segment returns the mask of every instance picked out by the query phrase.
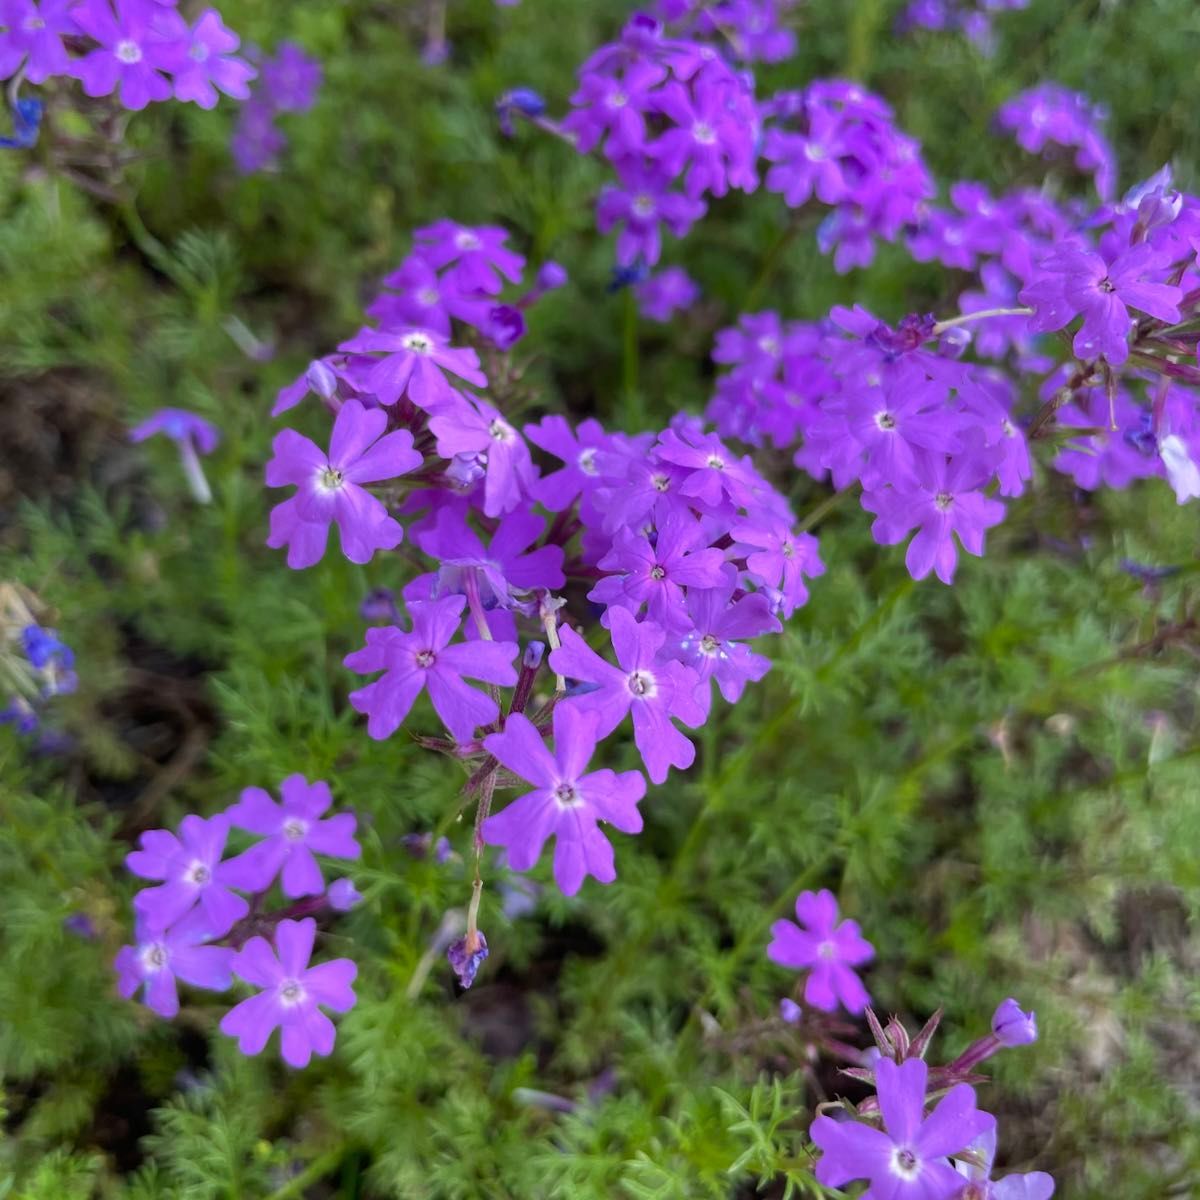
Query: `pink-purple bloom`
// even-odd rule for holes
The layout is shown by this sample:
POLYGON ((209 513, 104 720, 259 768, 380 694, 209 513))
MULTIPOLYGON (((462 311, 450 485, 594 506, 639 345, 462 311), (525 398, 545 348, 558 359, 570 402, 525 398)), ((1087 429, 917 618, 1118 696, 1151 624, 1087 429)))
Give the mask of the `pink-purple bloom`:
POLYGON ((222 814, 205 820, 195 815, 183 817, 178 836, 166 830, 151 830, 140 835, 139 848, 126 857, 126 866, 134 874, 142 878, 160 882, 158 886, 142 889, 134 898, 134 908, 149 929, 166 929, 199 904, 209 937, 221 936, 249 911, 247 901, 229 889, 236 885, 230 878, 222 858, 230 826, 228 818, 222 814))
POLYGON ((266 483, 272 487, 297 485, 297 493, 273 509, 268 545, 274 548, 288 547, 288 565, 295 569, 311 566, 324 556, 330 524, 338 526, 343 553, 353 562, 368 562, 377 549, 392 549, 402 541, 403 529, 380 500, 366 491, 362 485, 395 478, 419 467, 424 460, 413 448, 412 433, 403 429, 385 433, 389 419, 383 410, 366 408, 352 399, 343 404, 335 420, 328 454, 317 447, 311 440, 291 430, 283 430, 274 438, 272 458, 266 468, 266 483))
POLYGON ((827 1187, 839 1187, 860 1178, 871 1182, 867 1195, 876 1200, 951 1200, 962 1192, 965 1183, 948 1159, 965 1150, 995 1126, 994 1117, 977 1109, 974 1089, 966 1083, 951 1088, 928 1116, 924 1112, 929 1070, 925 1062, 916 1057, 899 1064, 883 1056, 875 1065, 878 1100, 885 1127, 881 1130, 857 1121, 838 1121, 826 1115, 815 1119, 809 1134, 822 1153, 816 1167, 817 1181, 827 1187))
POLYGON ((31 83, 39 84, 52 77, 69 74, 71 63, 62 39, 80 34, 71 11, 79 0, 0 0, 0 79, 7 79, 23 67, 26 77, 31 83))
POLYGON ((806 1003, 827 1012, 834 1012, 839 1004, 852 1014, 860 1014, 869 1002, 869 997, 855 970, 875 957, 873 946, 863 938, 858 923, 848 919, 839 922, 837 900, 826 888, 819 892, 805 891, 798 896, 795 907, 798 924, 786 919, 775 922, 771 928, 773 939, 766 952, 773 962, 795 969, 808 971, 804 996, 806 1003))
POLYGON ((171 71, 178 60, 175 40, 160 33, 162 10, 150 0, 83 0, 70 14, 78 28, 98 45, 72 64, 73 73, 81 80, 85 93, 92 97, 107 95, 118 90, 121 104, 132 111, 143 109, 151 102, 165 100, 172 95, 172 85, 165 72, 171 71))
POLYGON ((616 879, 612 846, 598 827, 605 822, 626 833, 639 833, 643 822, 637 806, 645 793, 645 780, 639 771, 615 772, 606 769, 585 773, 598 741, 596 717, 571 702, 560 703, 554 712, 554 751, 552 755, 532 721, 520 714, 509 715, 503 731, 484 738, 484 748, 509 770, 535 787, 482 823, 483 841, 506 848, 509 865, 516 871, 528 870, 536 863, 547 840, 555 838, 554 879, 565 896, 575 895, 587 875, 607 884, 616 879))
POLYGON ((178 981, 208 990, 225 991, 231 984, 231 966, 235 952, 229 948, 204 944, 210 935, 201 922, 184 920, 167 931, 139 921, 136 933, 136 944, 123 946, 118 953, 113 964, 118 976, 118 992, 125 999, 131 999, 139 988, 144 988, 144 1001, 150 1009, 165 1018, 175 1017, 179 1010, 178 981))
POLYGON ((340 813, 321 819, 333 802, 329 787, 323 780, 310 785, 302 774, 292 774, 280 784, 281 802, 277 804, 265 790, 256 786, 244 789, 238 802, 225 813, 234 827, 253 833, 262 839, 223 866, 224 877, 242 891, 265 892, 279 876, 284 896, 292 898, 323 893, 324 880, 314 853, 355 860, 362 852, 354 836, 356 818, 350 813, 340 813))
POLYGON ((597 738, 607 737, 628 714, 632 714, 635 742, 653 782, 664 783, 670 768, 687 769, 695 759, 695 746, 671 723, 674 718, 693 728, 703 724, 705 713, 696 695, 699 679, 691 668, 662 656, 667 633, 653 621, 638 622, 628 610, 619 606, 609 609, 611 635, 618 666, 607 663, 570 627, 561 628, 562 645, 550 655, 550 665, 558 674, 594 687, 565 701, 597 716, 597 738))
POLYGON ((261 991, 237 1004, 220 1021, 221 1032, 236 1039, 242 1054, 256 1055, 263 1050, 273 1031, 279 1027, 282 1057, 291 1067, 306 1067, 312 1055, 327 1056, 334 1049, 335 1027, 322 1008, 343 1014, 355 1005, 356 998, 352 986, 358 970, 352 961, 344 958, 309 966, 316 933, 315 919, 280 920, 275 933, 275 949, 261 936, 251 938, 232 960, 233 973, 261 991))
POLYGON ((419 694, 426 689, 436 713, 459 742, 469 741, 478 727, 495 721, 500 713, 494 699, 464 683, 464 677, 504 686, 514 686, 518 677, 513 665, 519 648, 512 642, 479 641, 450 644, 461 626, 465 597, 449 596, 442 599, 407 604, 413 627, 407 633, 394 626, 368 629, 364 648, 347 656, 344 665, 361 674, 383 671, 382 678, 349 695, 355 710, 368 715, 368 733, 375 739, 387 738, 400 726, 419 694))

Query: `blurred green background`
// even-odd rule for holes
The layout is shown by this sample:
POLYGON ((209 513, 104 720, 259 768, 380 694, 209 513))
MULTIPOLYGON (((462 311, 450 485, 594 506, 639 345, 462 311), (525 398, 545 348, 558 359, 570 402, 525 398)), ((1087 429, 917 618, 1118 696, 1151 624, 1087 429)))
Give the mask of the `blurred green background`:
MULTIPOLYGON (((818 527, 828 573, 775 645, 773 673, 706 725, 696 768, 648 794, 643 835, 617 839, 618 883, 566 900, 549 888, 532 913, 509 922, 488 888, 480 918, 493 950, 472 992, 460 993, 440 963, 414 1000, 405 992, 444 913, 469 899, 463 869, 412 857, 399 839, 446 823, 461 780, 403 735, 372 743, 347 705, 343 655, 362 642, 361 597, 404 579, 386 555, 360 569, 335 556, 300 574, 263 546, 270 498, 262 484, 275 390, 354 329, 378 279, 407 252, 410 228, 441 216, 506 224, 522 252, 563 262, 572 283, 534 309, 527 343, 541 408, 643 429, 707 402, 711 336, 749 303, 807 319, 856 300, 891 320, 913 310, 950 313, 964 280, 886 247, 869 270, 838 278, 806 232, 771 259, 788 214, 778 196, 729 197, 666 255, 701 283, 706 298, 686 320, 638 327, 636 373, 621 339, 627 298, 606 293, 612 246, 593 232, 592 202, 606 169, 529 129, 502 140, 491 107, 504 88, 529 84, 561 112, 579 61, 618 31, 629 6, 610 0, 528 0, 513 10, 476 0, 448 4, 449 63, 421 64, 425 5, 384 0, 224 0, 225 21, 261 47, 292 39, 323 60, 326 82, 313 112, 282 119, 290 143, 278 173, 239 178, 227 154, 235 104, 207 113, 170 104, 134 117, 127 138, 139 154, 109 199, 89 195, 53 169, 46 147, 0 156, 0 577, 34 589, 78 658, 81 687, 56 710, 76 748, 48 758, 0 728, 0 1194, 25 1200, 424 1197, 698 1197, 816 1195, 804 1146, 813 1108, 840 1084, 773 1015, 794 979, 764 958, 769 926, 806 886, 830 886, 879 950, 866 980, 878 1006, 919 1024, 939 1004, 948 1011, 932 1057, 948 1058, 979 1033, 1007 994, 1038 1010, 1042 1041, 999 1057, 980 1102, 998 1114, 1004 1166, 1052 1171, 1067 1200, 1159 1200, 1200 1190, 1200 1071, 1196 516, 1159 483, 1085 499, 1046 469, 952 588, 908 579, 901 550, 874 546, 866 513, 843 504, 818 527), (132 883, 119 864, 139 830, 225 807, 245 785, 272 786, 294 770, 325 779, 365 825, 364 903, 326 941, 360 962, 360 1005, 342 1021, 335 1056, 295 1074, 269 1053, 246 1061, 215 1030, 222 1002, 195 992, 174 1024, 116 998, 109 962, 129 931, 132 883), (165 404, 194 409, 222 426, 207 509, 190 502, 170 444, 127 445, 127 426, 165 404), (277 349, 270 363, 251 361, 229 335, 232 320, 277 349), (1188 569, 1149 587, 1119 568, 1124 559, 1188 569), (574 1113, 548 1112, 531 1090, 574 1100, 574 1113), (63 924, 79 913, 97 930, 89 940, 63 924)), ((1200 20, 1194 0, 1041 0, 997 19, 998 53, 986 60, 957 35, 894 36, 896 3, 811 0, 794 10, 800 53, 760 73, 760 95, 822 76, 853 76, 887 97, 940 178, 1039 185, 1046 170, 989 129, 1002 99, 1049 78, 1107 104, 1124 188, 1171 160, 1183 185, 1197 187, 1200 20)), ((803 516, 824 497, 782 459, 765 459, 803 516)), ((633 748, 613 739, 607 766, 633 765, 633 748)), ((292 414, 305 433, 323 429, 316 407, 292 414)), ((449 826, 454 849, 466 853, 469 828, 449 826)))

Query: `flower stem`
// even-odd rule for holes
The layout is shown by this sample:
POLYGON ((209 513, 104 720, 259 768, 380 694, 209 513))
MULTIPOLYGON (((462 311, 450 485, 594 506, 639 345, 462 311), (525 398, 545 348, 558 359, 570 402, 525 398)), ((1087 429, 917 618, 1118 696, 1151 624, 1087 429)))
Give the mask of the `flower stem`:
POLYGON ((951 328, 977 321, 996 317, 1027 316, 1033 315, 1034 310, 1028 307, 1005 308, 1001 307, 964 314, 941 321, 934 325, 932 332, 937 335, 951 328))

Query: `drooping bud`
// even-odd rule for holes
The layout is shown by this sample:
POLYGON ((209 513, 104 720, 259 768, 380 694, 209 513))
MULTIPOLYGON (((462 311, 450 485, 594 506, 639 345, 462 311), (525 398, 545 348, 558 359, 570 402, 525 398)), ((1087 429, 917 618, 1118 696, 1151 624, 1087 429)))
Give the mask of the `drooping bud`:
POLYGON ((1038 1034, 1035 1013, 1024 1013, 1015 999, 1007 998, 999 1006, 992 1017, 992 1032, 1002 1046, 1009 1048, 1033 1043, 1037 1040, 1038 1034))
POLYGON ((486 938, 482 931, 476 930, 473 934, 469 934, 451 943, 446 952, 447 959, 458 977, 460 985, 465 989, 470 988, 475 980, 479 968, 488 956, 488 948, 486 938))

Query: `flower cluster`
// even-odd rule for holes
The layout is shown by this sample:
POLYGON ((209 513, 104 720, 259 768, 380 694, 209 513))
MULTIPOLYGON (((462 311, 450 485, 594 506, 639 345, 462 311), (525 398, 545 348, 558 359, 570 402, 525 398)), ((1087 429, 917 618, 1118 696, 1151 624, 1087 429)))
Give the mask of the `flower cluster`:
POLYGON ((375 739, 393 735, 424 693, 449 736, 425 742, 469 764, 471 789, 481 793, 480 841, 505 847, 514 869, 529 869, 553 836, 555 881, 571 895, 588 874, 606 883, 614 877, 612 849, 596 824, 637 833, 645 784, 640 772, 587 771, 596 746, 629 719, 646 772, 656 784, 693 761, 696 749, 677 725, 701 726, 711 708, 713 683, 730 703, 770 665, 746 641, 770 632, 808 598, 804 579, 823 570, 813 537, 796 531, 787 505, 753 467, 692 418, 681 416, 658 436, 609 433, 591 419, 574 428, 557 414, 518 430, 499 407, 515 373, 504 357, 523 306, 563 279, 560 267, 543 266, 534 289, 512 307, 494 304, 505 280, 518 283, 525 262, 507 247, 504 231, 441 222, 417 231, 415 249, 369 310, 381 325, 361 331, 283 392, 275 410, 284 412, 313 390, 335 414, 328 451, 289 429, 278 434, 266 482, 298 489, 272 513, 270 545, 288 548, 288 564, 300 568, 320 560, 331 525, 338 526, 343 554, 359 563, 408 539, 429 565, 401 588, 407 619, 368 628, 365 645, 345 661, 356 672, 379 677, 349 695, 375 739), (487 814, 500 767, 534 787, 507 809, 487 814), (552 697, 527 714, 537 675, 546 663, 558 681, 552 697), (478 351, 454 341, 469 336, 492 357, 499 388, 480 395, 488 383, 478 351), (554 465, 544 473, 534 464, 531 445, 554 465))
POLYGON ((141 834, 139 848, 128 855, 125 864, 134 875, 155 882, 135 895, 135 944, 121 947, 114 964, 121 994, 128 998, 143 988, 146 1005, 163 1018, 179 1012, 178 982, 213 991, 228 991, 236 978, 259 990, 226 1013, 219 1026, 248 1054, 260 1053, 275 1028, 280 1028, 283 1059, 295 1068, 306 1065, 312 1054, 327 1055, 332 1050, 335 1029, 321 1008, 344 1012, 354 1005, 355 964, 344 958, 309 966, 318 922, 313 915, 347 911, 361 899, 348 878, 327 884, 315 855, 350 860, 360 857, 353 814, 325 815, 333 802, 328 784, 295 774, 281 781, 279 803, 260 787, 246 788, 233 806, 209 819, 186 815, 177 833, 157 829, 141 834), (227 856, 227 842, 233 830, 245 831, 258 839, 236 855, 227 856), (263 903, 276 884, 289 904, 275 911, 263 911, 263 903))
POLYGON ((601 149, 615 170, 619 183, 605 187, 597 203, 597 222, 602 233, 620 226, 615 253, 619 267, 656 264, 661 254, 663 229, 682 238, 706 210, 705 196, 722 197, 731 188, 752 192, 758 183, 756 166, 759 120, 751 79, 737 71, 708 42, 666 36, 663 25, 643 14, 634 15, 618 41, 601 47, 579 69, 579 87, 571 98, 572 110, 558 128, 582 154, 601 149))
POLYGON ((822 253, 831 253, 838 273, 872 262, 876 237, 894 241, 905 227, 916 221, 922 203, 933 194, 933 184, 916 140, 900 131, 886 102, 851 81, 817 80, 801 91, 780 92, 762 105, 765 127, 762 154, 772 164, 766 173, 765 188, 781 195, 790 208, 800 208, 814 198, 832 209, 817 233, 822 253))
POLYGON ((855 921, 838 921, 838 904, 831 892, 802 892, 795 903, 799 925, 785 919, 775 923, 767 952, 772 962, 807 971, 803 997, 809 1011, 789 997, 780 1001, 780 1019, 801 1038, 850 1064, 841 1074, 873 1087, 877 1094, 854 1106, 843 1100, 824 1104, 809 1133, 821 1155, 815 1170, 817 1182, 836 1189, 858 1179, 869 1181, 868 1195, 906 1200, 1048 1200, 1054 1190, 1054 1179, 1042 1172, 991 1179, 996 1143, 996 1118, 979 1110, 973 1085, 988 1080, 975 1069, 999 1050, 1034 1043, 1038 1035, 1035 1014, 1024 1012, 1013 998, 1006 999, 993 1014, 991 1031, 946 1065, 931 1068, 924 1062, 941 1018, 940 1009, 915 1037, 894 1017, 883 1027, 868 1006, 870 1000, 854 969, 875 955, 855 921), (828 1018, 840 1006, 855 1016, 865 1013, 876 1046, 865 1054, 836 1036, 853 1029, 828 1018), (927 1103, 940 1097, 932 1112, 926 1115, 927 1103))
POLYGON ((1032 445, 1059 425, 1070 440, 1050 462, 1084 487, 1125 486, 1134 478, 1158 475, 1169 481, 1180 503, 1200 495, 1200 377, 1192 322, 1200 305, 1200 275, 1196 263, 1200 200, 1175 190, 1167 169, 1115 202, 1091 209, 1023 189, 995 197, 979 184, 959 181, 950 190, 950 207, 927 205, 905 233, 913 256, 977 277, 960 297, 961 315, 944 320, 912 313, 893 327, 863 309, 835 307, 822 322, 786 322, 772 312, 744 315, 735 327, 718 332, 712 358, 730 369, 719 380, 707 414, 723 436, 795 448, 795 465, 840 490, 860 486, 862 506, 874 515, 873 535, 883 545, 909 540, 906 562, 915 579, 933 572, 947 584, 954 578, 960 548, 981 555, 987 530, 1004 519, 1003 498, 1020 497, 1033 473, 1032 445), (1072 360, 1059 363, 1038 335, 1072 326, 1072 360))
POLYGON ((797 43, 795 34, 785 23, 786 13, 797 6, 798 0, 718 0, 714 3, 703 0, 659 0, 657 12, 664 21, 670 23, 679 22, 681 33, 702 38, 722 37, 726 39, 737 58, 747 63, 757 61, 771 63, 785 61, 795 53, 797 43))
POLYGON ((242 107, 231 139, 230 148, 237 169, 245 175, 273 168, 287 145, 287 138, 277 125, 280 114, 307 112, 314 105, 323 77, 322 64, 297 45, 285 41, 278 46, 274 55, 263 58, 259 64, 259 80, 247 104, 242 107))
POLYGON ((1082 94, 1072 92, 1056 83, 1045 83, 1025 91, 1002 105, 997 114, 997 123, 1001 129, 1013 134, 1021 146, 1030 153, 1044 153, 1049 159, 1058 148, 1075 151, 1074 164, 1080 171, 1093 176, 1097 192, 1102 200, 1109 200, 1115 188, 1117 171, 1115 155, 1101 128, 1107 113, 1082 94))
POLYGON ((960 31, 984 54, 992 54, 994 47, 993 13, 1027 8, 1030 0, 911 0, 898 20, 898 31, 905 32, 918 28, 936 31, 960 31))
POLYGON ((189 24, 171 0, 4 0, 0 5, 0 80, 16 76, 36 85, 58 76, 78 78, 87 97, 116 96, 121 106, 137 112, 151 103, 174 99, 209 108, 216 106, 219 92, 238 99, 247 98, 254 69, 236 54, 240 39, 224 25, 218 12, 210 7, 189 24))
POLYGON ((57 738, 43 728, 43 716, 46 705, 54 696, 72 693, 77 687, 73 651, 59 637, 57 631, 39 624, 34 615, 39 605, 36 597, 18 585, 0 582, 0 674, 8 698, 0 712, 0 724, 10 724, 23 735, 41 734, 41 745, 48 750, 54 748, 57 738))

